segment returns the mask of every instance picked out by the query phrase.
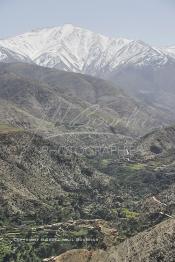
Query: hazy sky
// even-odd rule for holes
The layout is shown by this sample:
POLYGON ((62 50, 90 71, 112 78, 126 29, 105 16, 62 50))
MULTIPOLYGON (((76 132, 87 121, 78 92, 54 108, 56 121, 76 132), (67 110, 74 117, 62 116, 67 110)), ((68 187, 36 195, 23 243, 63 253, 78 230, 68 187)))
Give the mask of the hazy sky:
POLYGON ((175 0, 0 0, 0 38, 3 38, 15 35, 38 28, 63 25, 68 23, 90 29, 108 36, 119 37, 125 37, 131 39, 139 39, 155 45, 175 45, 175 0))

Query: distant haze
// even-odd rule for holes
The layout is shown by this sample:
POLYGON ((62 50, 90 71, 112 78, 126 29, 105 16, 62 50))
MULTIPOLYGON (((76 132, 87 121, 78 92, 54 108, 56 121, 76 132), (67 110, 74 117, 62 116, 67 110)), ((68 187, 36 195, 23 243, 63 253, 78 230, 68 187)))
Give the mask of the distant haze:
POLYGON ((93 31, 101 33, 108 36, 119 37, 123 37, 131 39, 139 39, 158 46, 163 45, 171 45, 175 44, 175 36, 174 32, 175 24, 175 4, 174 0, 93 0, 88 1, 76 0, 72 1, 66 0, 29 0, 0 0, 0 22, 1 26, 0 31, 0 38, 4 38, 9 36, 13 36, 37 28, 52 26, 59 26, 68 23, 89 29, 93 31))

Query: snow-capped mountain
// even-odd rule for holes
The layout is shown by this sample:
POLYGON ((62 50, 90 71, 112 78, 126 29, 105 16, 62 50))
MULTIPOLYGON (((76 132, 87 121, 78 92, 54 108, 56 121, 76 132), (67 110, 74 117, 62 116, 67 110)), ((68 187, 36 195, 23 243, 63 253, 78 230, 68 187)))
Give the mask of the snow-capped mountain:
POLYGON ((131 96, 138 99, 143 102, 154 106, 172 110, 174 113, 175 107, 175 92, 174 88, 175 78, 175 47, 156 48, 139 40, 138 41, 121 38, 109 38, 82 28, 67 24, 61 27, 48 28, 37 30, 14 37, 2 40, 0 40, 0 62, 14 62, 18 61, 22 62, 33 63, 41 66, 60 69, 62 70, 88 74, 102 78, 109 79, 114 82, 116 82, 131 96))
POLYGON ((171 56, 175 58, 175 46, 169 46, 171 47, 164 48, 165 52, 166 52, 171 56))
MULTIPOLYGON (((69 71, 87 73, 95 75, 100 75, 104 73, 111 72, 120 66, 128 64, 146 65, 151 63, 158 66, 167 63, 168 59, 166 54, 162 51, 152 47, 140 41, 135 41, 119 38, 120 39, 109 38, 82 28, 71 26, 73 25, 65 25, 62 27, 55 27, 38 30, 11 38, 0 40, 0 46, 12 51, 16 60, 17 56, 21 60, 32 61, 40 66, 53 67, 69 71)), ((4 60, 3 56, 1 56, 0 61, 4 60)))
POLYGON ((23 55, 19 53, 13 51, 5 47, 1 46, 0 47, 0 62, 27 62, 32 63, 32 61, 30 59, 23 55))

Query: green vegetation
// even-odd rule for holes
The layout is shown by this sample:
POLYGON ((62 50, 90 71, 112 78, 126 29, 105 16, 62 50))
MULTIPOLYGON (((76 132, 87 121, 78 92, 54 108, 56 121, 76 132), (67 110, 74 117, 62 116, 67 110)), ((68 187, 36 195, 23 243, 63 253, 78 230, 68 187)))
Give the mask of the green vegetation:
POLYGON ((129 164, 127 167, 128 169, 132 171, 136 171, 144 169, 145 165, 141 163, 132 163, 134 164, 129 164))
POLYGON ((111 159, 102 159, 99 163, 99 165, 102 167, 100 168, 105 168, 111 163, 111 159))
POLYGON ((13 127, 6 124, 0 123, 0 134, 3 133, 15 132, 22 131, 22 129, 13 127))
POLYGON ((76 237, 80 237, 87 236, 88 232, 88 230, 86 229, 80 229, 79 231, 75 231, 71 232, 71 236, 76 237))
POLYGON ((138 217, 139 215, 139 213, 138 212, 130 211, 129 209, 125 208, 123 208, 122 211, 125 217, 129 219, 134 219, 138 217))
POLYGON ((60 228, 60 224, 57 226, 53 225, 51 229, 46 226, 42 228, 34 226, 30 227, 28 226, 13 228, 9 227, 3 227, 7 229, 6 230, 3 235, 3 239, 0 241, 0 262, 39 262, 44 258, 58 255, 67 250, 78 248, 82 248, 88 245, 91 249, 92 246, 100 244, 100 241, 103 241, 103 238, 100 232, 96 228, 92 227, 88 228, 88 225, 74 225, 67 223, 62 223, 60 228), (84 241, 82 240, 86 238, 91 239, 95 238, 99 240, 99 242, 93 243, 84 241))
POLYGON ((1 240, 0 241, 0 262, 5 261, 3 259, 8 255, 11 253, 11 247, 9 243, 5 241, 1 240))

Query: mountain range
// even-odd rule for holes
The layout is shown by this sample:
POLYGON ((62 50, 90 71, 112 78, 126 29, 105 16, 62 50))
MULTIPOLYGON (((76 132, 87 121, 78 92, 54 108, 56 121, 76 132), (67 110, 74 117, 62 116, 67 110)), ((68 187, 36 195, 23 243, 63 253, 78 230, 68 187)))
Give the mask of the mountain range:
POLYGON ((174 261, 174 233, 175 193, 175 119, 174 115, 175 103, 175 50, 173 46, 162 48, 153 47, 141 41, 130 40, 121 38, 111 38, 71 25, 64 25, 63 27, 45 28, 11 38, 0 40, 0 207, 0 261, 18 262, 31 261, 85 261, 174 261), (35 242, 21 243, 17 240, 32 238, 35 242), (60 240, 46 243, 42 239, 56 238, 60 240))
POLYGON ((32 131, 37 130, 37 132, 53 135, 59 133, 73 133, 92 132, 109 134, 114 141, 118 134, 128 136, 134 136, 143 135, 155 128, 164 125, 169 125, 173 123, 174 116, 171 112, 152 106, 143 104, 130 97, 119 87, 114 83, 86 75, 75 73, 61 71, 54 69, 46 68, 31 64, 21 63, 0 63, 0 122, 12 125, 32 131))
POLYGON ((6 58, 8 58, 8 53, 10 49, 12 51, 15 59, 30 61, 39 65, 49 67, 54 67, 63 70, 88 74, 100 75, 104 72, 111 72, 116 69, 130 64, 134 64, 139 66, 148 65, 152 65, 159 67, 166 64, 171 61, 174 55, 174 47, 162 48, 155 48, 141 41, 130 40, 122 38, 109 38, 82 28, 67 24, 62 27, 47 28, 30 32, 14 37, 0 40, 1 52, 1 61, 6 58))
POLYGON ((174 46, 157 48, 150 45, 139 40, 130 40, 122 38, 109 38, 82 28, 67 24, 61 27, 46 28, 37 30, 14 37, 0 40, 0 62, 14 62, 18 61, 30 63, 34 63, 41 66, 60 69, 62 70, 87 74, 110 80, 118 84, 132 96, 145 103, 173 111, 175 110, 174 102, 175 96, 174 92, 175 70, 175 50, 174 46))

